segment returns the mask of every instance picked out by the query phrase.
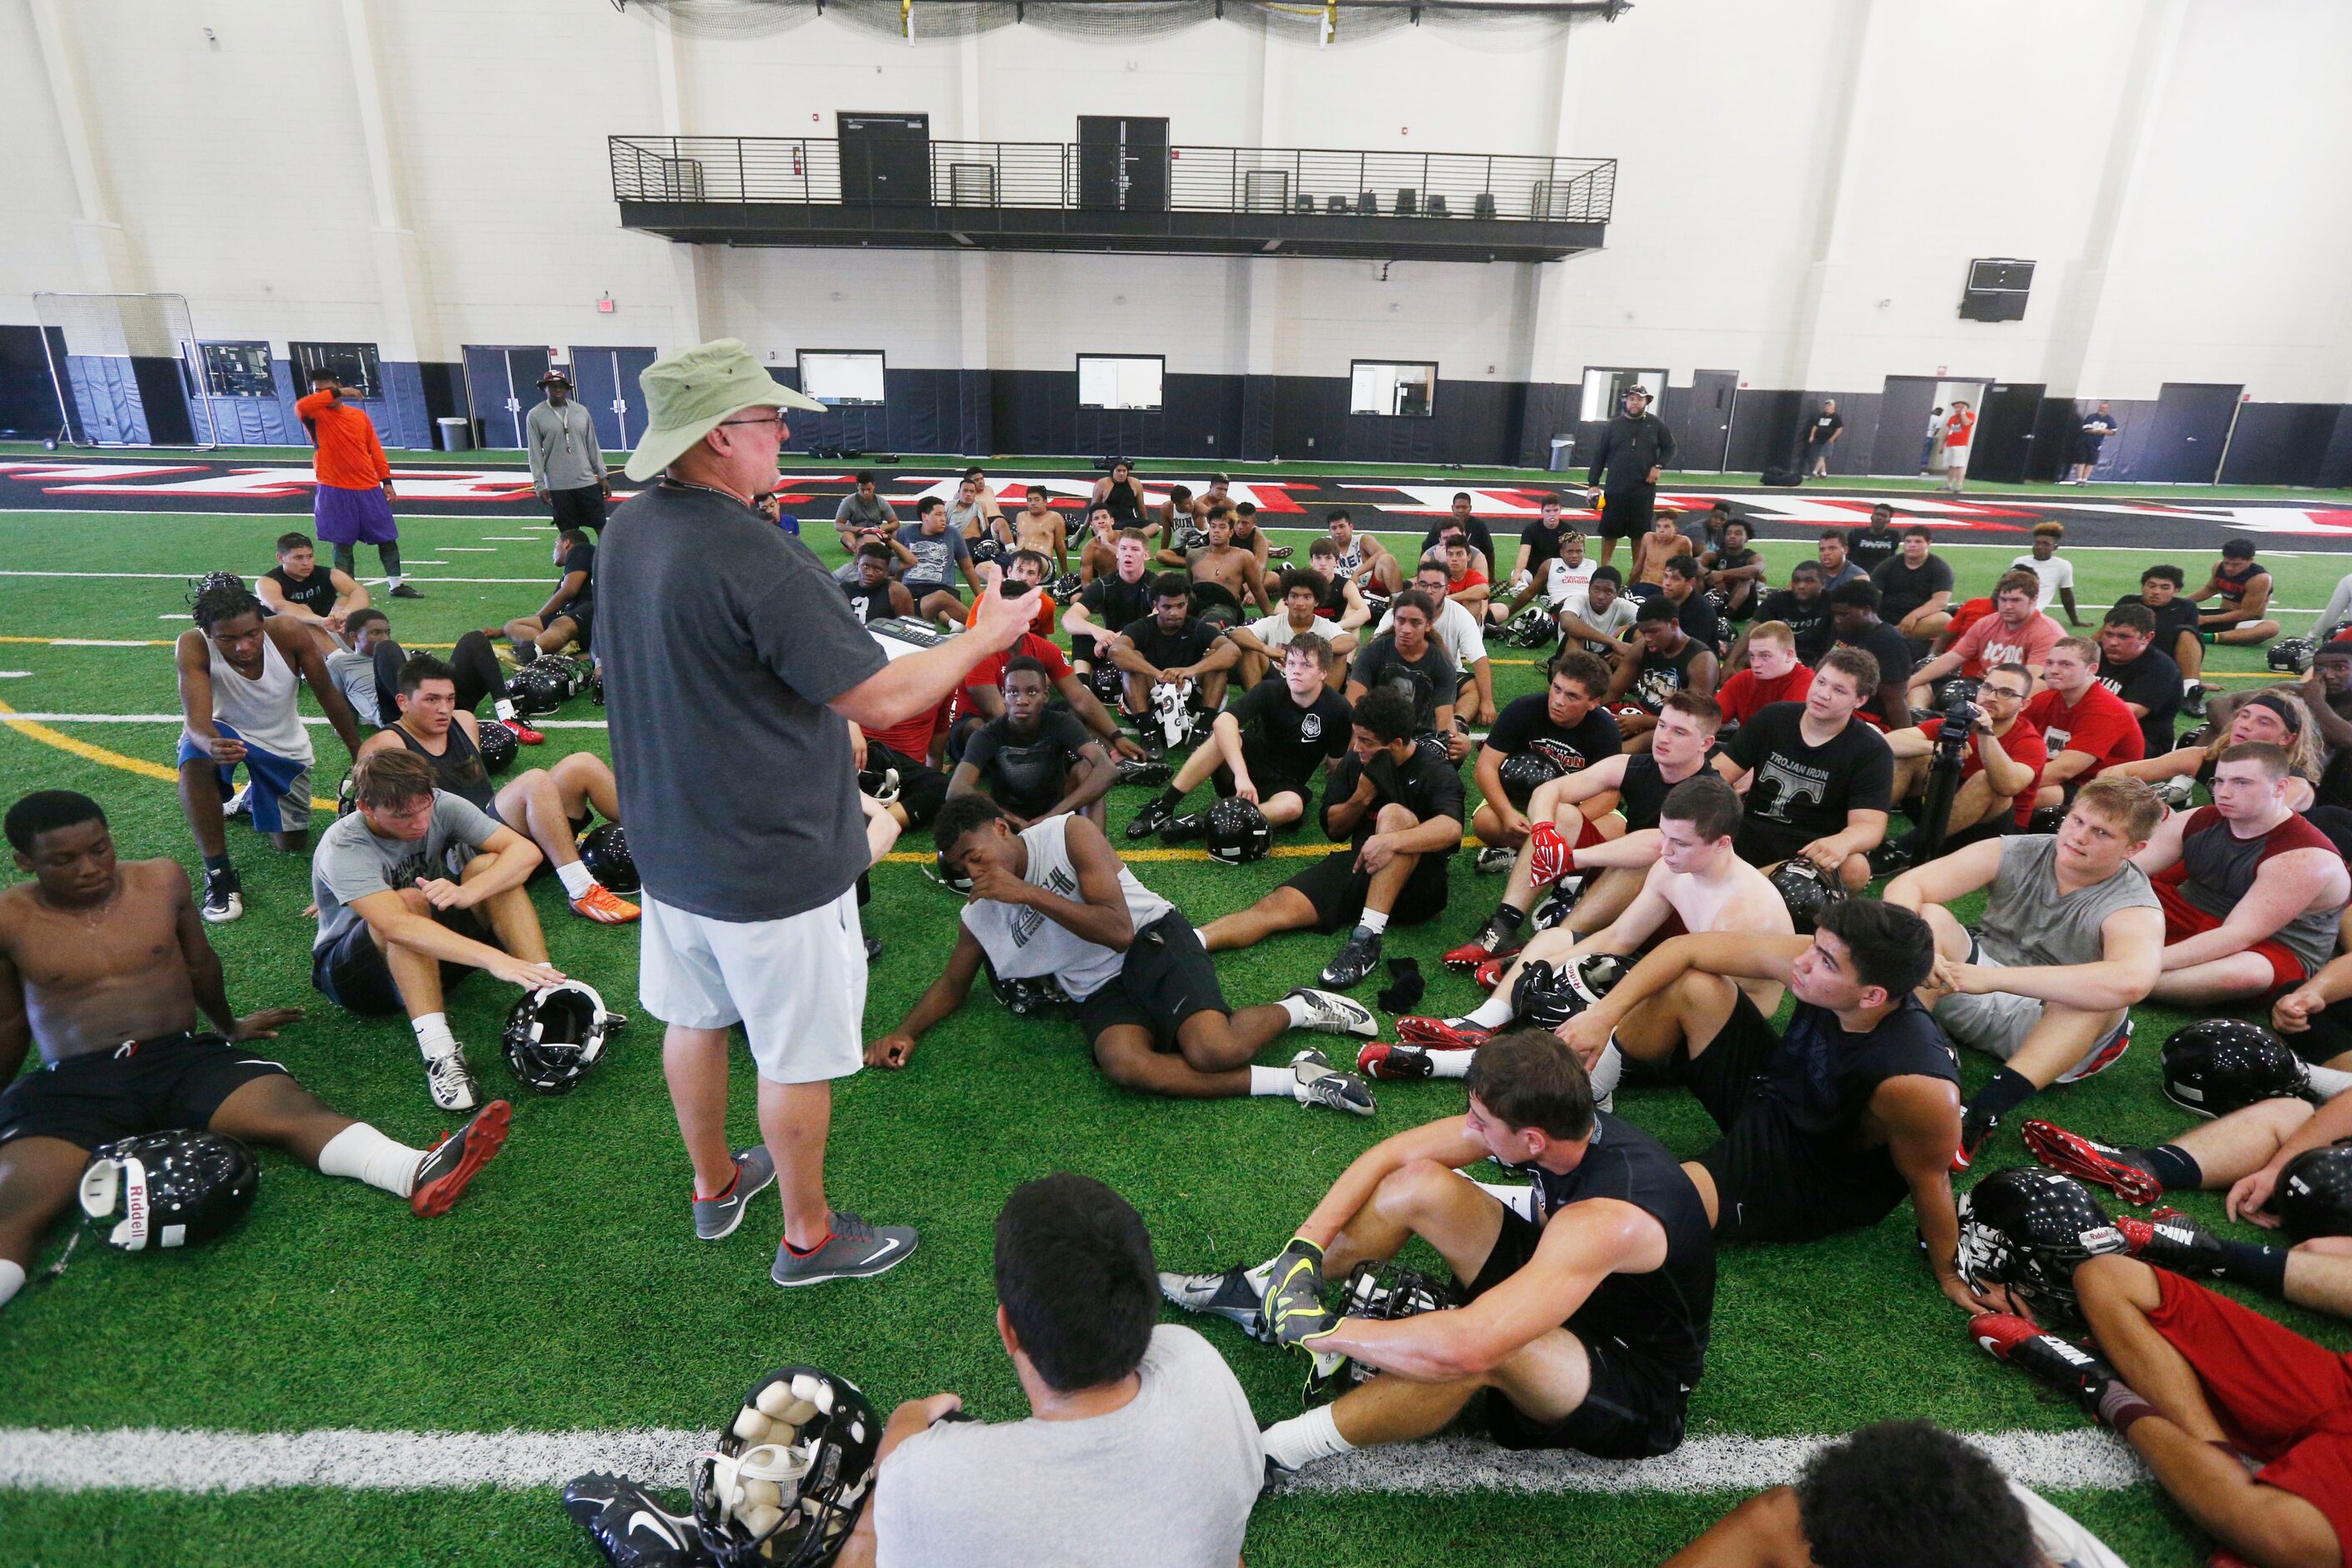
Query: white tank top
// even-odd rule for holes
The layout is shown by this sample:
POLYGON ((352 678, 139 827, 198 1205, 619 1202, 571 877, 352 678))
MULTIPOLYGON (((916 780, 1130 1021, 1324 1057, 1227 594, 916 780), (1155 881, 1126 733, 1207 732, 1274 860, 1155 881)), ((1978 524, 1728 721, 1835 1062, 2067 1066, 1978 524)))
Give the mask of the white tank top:
MULTIPOLYGON (((982 947, 1000 979, 1054 977, 1074 1001, 1083 1001, 1120 973, 1125 954, 1083 939, 1033 908, 981 900, 968 902, 961 917, 982 947)), ((1019 834, 1029 853, 1024 882, 1074 900, 1084 900, 1078 879, 1066 850, 1066 831, 1070 816, 1065 814, 1045 819, 1019 834)), ((1144 886, 1122 864, 1118 879, 1134 930, 1139 931, 1171 910, 1173 905, 1144 886)))
POLYGON ((212 690, 212 717, 216 724, 227 724, 247 744, 291 760, 308 763, 314 760, 312 745, 296 705, 298 673, 265 633, 261 675, 252 679, 238 673, 228 662, 216 643, 206 637, 212 690))

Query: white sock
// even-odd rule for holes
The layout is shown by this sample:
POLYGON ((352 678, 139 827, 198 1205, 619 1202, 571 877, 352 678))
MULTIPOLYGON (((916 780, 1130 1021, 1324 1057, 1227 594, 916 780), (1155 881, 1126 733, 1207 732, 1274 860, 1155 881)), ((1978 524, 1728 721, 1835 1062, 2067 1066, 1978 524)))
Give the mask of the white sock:
POLYGON ((2183 679, 2183 686, 2184 691, 2194 690, 2200 683, 2196 678, 2190 677, 2183 679))
POLYGON ((1357 927, 1377 936, 1383 933, 1389 923, 1390 916, 1387 912, 1376 911, 1367 909, 1360 912, 1356 921, 1357 927))
POLYGON ((400 586, 403 581, 403 576, 398 574, 390 574, 387 578, 387 588, 395 589, 400 586))
POLYGON ((1437 1079, 1466 1079, 1473 1059, 1476 1054, 1475 1050, 1454 1049, 1432 1049, 1427 1053, 1432 1077, 1437 1079))
POLYGON ((1271 1067, 1251 1066, 1249 1094, 1254 1097, 1273 1097, 1296 1098, 1298 1086, 1296 1072, 1289 1067, 1271 1067))
POLYGON ((0 1306, 4 1306, 22 1289, 26 1278, 25 1268, 12 1260, 0 1259, 0 1306))
POLYGON ((1613 1092, 1622 1077, 1623 1063, 1622 1054, 1612 1037, 1591 1070, 1589 1076, 1596 1105, 1603 1110, 1613 1110, 1613 1092))
POLYGON ((1205 950, 1207 942, 1207 929, 1201 927, 1193 927, 1195 937, 1201 941, 1205 950))
POLYGON ((1285 1011, 1293 1028, 1306 1028, 1310 1026, 1314 1016, 1314 1006, 1307 998, 1296 995, 1284 997, 1278 1004, 1285 1011))
POLYGON ((368 1124, 355 1122, 332 1138, 320 1151, 317 1165, 322 1174, 355 1179, 404 1199, 413 1192, 415 1173, 425 1152, 401 1144, 368 1124))
POLYGON ((2306 1072, 2311 1087, 2324 1097, 2330 1098, 2352 1089, 2352 1072, 2318 1066, 2307 1066, 2306 1072))
POLYGON ((594 885, 593 879, 583 862, 576 860, 558 867, 556 870, 568 898, 575 900, 585 896, 591 887, 594 885))
POLYGON ((1515 1008, 1509 996, 1499 986, 1497 991, 1465 1016, 1468 1022, 1491 1030, 1499 1028, 1508 1024, 1515 1016, 1515 1008))
POLYGON ((429 1060, 454 1054, 459 1050, 459 1046, 446 1022, 446 1014, 436 1012, 411 1019, 411 1024, 424 1056, 429 1060))
POLYGON ((511 700, 502 697, 494 700, 494 715, 502 721, 513 721, 516 717, 516 713, 511 700))
POLYGON ((1354 1447, 1338 1433, 1332 1406, 1326 1405, 1265 1428, 1260 1435, 1264 1450, 1278 1466, 1296 1470, 1312 1462, 1350 1452, 1354 1447))

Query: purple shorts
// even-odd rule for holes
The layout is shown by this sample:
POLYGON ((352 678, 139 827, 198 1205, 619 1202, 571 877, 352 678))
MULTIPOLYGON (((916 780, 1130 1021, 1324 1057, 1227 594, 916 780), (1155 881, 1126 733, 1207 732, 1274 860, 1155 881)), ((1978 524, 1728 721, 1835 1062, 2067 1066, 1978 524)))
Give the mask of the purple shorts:
POLYGON ((342 546, 357 543, 381 544, 397 542, 398 531, 390 504, 380 488, 349 489, 321 484, 316 486, 314 499, 314 525, 320 542, 342 546))

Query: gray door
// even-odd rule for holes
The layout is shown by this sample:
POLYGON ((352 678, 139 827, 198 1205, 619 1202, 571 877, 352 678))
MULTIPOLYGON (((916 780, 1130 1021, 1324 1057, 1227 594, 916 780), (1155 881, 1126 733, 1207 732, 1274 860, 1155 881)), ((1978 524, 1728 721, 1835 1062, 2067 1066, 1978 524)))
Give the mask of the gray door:
POLYGON ((1695 372, 1693 384, 1683 396, 1681 426, 1675 429, 1678 467, 1695 470, 1725 471, 1738 384, 1737 372, 1702 370, 1695 372))
POLYGON ((1892 376, 1885 378, 1870 462, 1871 474, 1882 476, 1909 476, 1922 472, 1930 412, 1935 405, 1934 393, 1940 378, 1930 376, 1892 376))
POLYGON ((2211 384, 2164 384, 2160 388, 2154 422, 2147 437, 2138 447, 2136 477, 2145 482, 2205 484, 2214 483, 2242 389, 2241 385, 2211 384))
POLYGON ((623 454, 633 447, 645 431, 639 377, 656 357, 656 350, 641 347, 573 347, 576 396, 592 416, 599 443, 607 454, 623 454))
POLYGON ((530 408, 543 397, 536 382, 551 366, 546 347, 466 345, 463 350, 470 412, 478 445, 485 448, 520 449, 524 444, 524 422, 530 408))

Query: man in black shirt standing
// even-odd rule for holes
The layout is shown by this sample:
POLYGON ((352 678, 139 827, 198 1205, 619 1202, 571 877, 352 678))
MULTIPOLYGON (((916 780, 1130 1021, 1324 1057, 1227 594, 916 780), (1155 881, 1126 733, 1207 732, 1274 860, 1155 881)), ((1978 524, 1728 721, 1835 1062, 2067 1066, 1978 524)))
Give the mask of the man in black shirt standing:
POLYGON ((1746 795, 1743 820, 1736 843, 1740 858, 1764 869, 1801 857, 1853 892, 1864 888, 1872 877, 1866 856, 1884 840, 1892 800, 1893 758, 1885 738, 1854 717, 1866 694, 1878 689, 1878 669, 1870 656, 1853 647, 1837 647, 1825 656, 1804 702, 1770 703, 1742 727, 1715 761, 1717 770, 1746 795))
POLYGON ((1877 568, 1895 557, 1899 549, 1899 538, 1893 525, 1895 510, 1890 503, 1879 502, 1873 507, 1868 526, 1847 531, 1848 558, 1864 571, 1874 574, 1877 568))
MULTIPOLYGON (((1780 621, 1791 627, 1798 661, 1808 666, 1817 664, 1834 640, 1822 571, 1816 561, 1800 561, 1790 568, 1789 588, 1766 595, 1759 611, 1759 621, 1780 621)), ((1745 665, 1745 639, 1733 650, 1732 665, 1736 668, 1745 665)))
POLYGON ((1808 421, 1804 435, 1803 448, 1804 468, 1813 477, 1827 477, 1830 450, 1843 433, 1844 422, 1837 412, 1835 399, 1825 399, 1822 403, 1818 413, 1808 421))
POLYGON ((1838 645, 1860 649, 1873 658, 1880 682, 1875 690, 1864 694, 1864 707, 1873 711, 1881 727, 1890 730, 1908 728, 1912 721, 1907 693, 1912 669, 1910 645, 1902 634, 1879 616, 1879 590, 1869 581, 1844 584, 1829 594, 1832 626, 1838 645))
POLYGON ((1053 688, 1050 671, 1035 658, 1018 656, 1006 662, 1002 681, 1004 712, 971 733, 947 789, 949 797, 975 793, 990 795, 1018 831, 1045 817, 1075 812, 1103 826, 1103 803, 1117 772, 1104 742, 1068 711, 1049 707, 1053 688))
POLYGON ((1648 409, 1650 398, 1646 389, 1634 385, 1623 393, 1621 414, 1609 423, 1596 447, 1588 475, 1588 486, 1603 487, 1601 564, 1609 563, 1616 541, 1636 539, 1650 529, 1658 480, 1676 450, 1671 431, 1648 409))
POLYGON ((1195 680, 1197 706, 1211 712, 1222 706, 1228 672, 1238 660, 1239 650, 1216 626, 1190 613, 1192 584, 1181 573, 1170 572, 1154 579, 1152 614, 1128 624, 1109 646, 1109 657, 1126 675, 1126 701, 1129 713, 1150 713, 1155 686, 1195 680))
POLYGON ((1350 932, 1339 951, 1321 973, 1320 984, 1341 991, 1360 984, 1380 963, 1383 933, 1391 921, 1409 925, 1433 919, 1445 908, 1447 862, 1460 844, 1465 813, 1464 787, 1458 773, 1417 745, 1412 707, 1402 692, 1382 687, 1353 702, 1349 750, 1331 773, 1321 812, 1326 837, 1349 842, 1244 910, 1214 921, 1202 933, 1210 952, 1248 947, 1279 931, 1307 929, 1350 932))
POLYGON ((1483 800, 1471 822, 1473 833, 1507 865, 1528 835, 1530 824, 1524 813, 1532 789, 1513 790, 1503 772, 1504 763, 1523 752, 1549 763, 1562 777, 1619 754, 1622 747, 1616 721, 1601 704, 1610 684, 1610 668, 1591 653, 1571 648, 1552 661, 1547 692, 1516 699, 1502 710, 1479 751, 1473 773, 1483 800))
POLYGON ((1350 666, 1346 691, 1351 704, 1376 689, 1394 689, 1406 699, 1417 734, 1435 734, 1452 743, 1454 737, 1454 710, 1461 678, 1459 668, 1433 634, 1437 606, 1419 589, 1408 589, 1395 596, 1391 608, 1391 630, 1366 643, 1350 666))
MULTIPOLYGON (((1949 625, 1948 603, 1956 582, 1950 563, 1932 553, 1929 531, 1916 524, 1902 531, 1898 554, 1872 565, 1872 579, 1881 592, 1880 615, 1916 647, 1927 645, 1949 625)), ((1860 560, 1860 544, 1855 545, 1855 557, 1860 560)))
POLYGON ((1220 795, 1230 794, 1256 805, 1271 827, 1278 829, 1297 823, 1307 814, 1314 780, 1348 749, 1350 733, 1349 706, 1326 681, 1328 646, 1318 633, 1297 633, 1282 651, 1280 679, 1259 681, 1230 710, 1216 714, 1209 744, 1196 747, 1164 792, 1143 807, 1125 831, 1130 840, 1158 833, 1171 844, 1200 837, 1206 827, 1206 811, 1177 816, 1177 810, 1186 795, 1216 773, 1220 795))
POLYGON ((2146 757, 2160 757, 2173 751, 2175 727, 2182 699, 2180 670, 2175 661, 2155 647, 2156 618, 2143 604, 2120 604, 2106 614, 2098 638, 2101 653, 2097 680, 2130 708, 2141 726, 2146 757))

